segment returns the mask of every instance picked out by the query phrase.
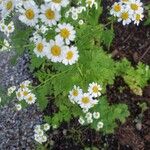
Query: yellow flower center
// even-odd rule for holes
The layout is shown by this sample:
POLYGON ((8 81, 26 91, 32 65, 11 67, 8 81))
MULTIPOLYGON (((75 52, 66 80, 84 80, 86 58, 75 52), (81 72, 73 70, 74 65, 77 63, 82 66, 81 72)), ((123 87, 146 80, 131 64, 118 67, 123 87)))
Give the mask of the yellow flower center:
POLYGON ((28 94, 27 90, 26 92, 25 90, 23 93, 24 96, 27 96, 28 94))
POLYGON ((118 12, 121 11, 121 6, 118 4, 114 6, 114 11, 118 12))
POLYGON ((73 53, 72 51, 69 51, 67 54, 66 58, 69 60, 71 60, 72 59, 74 54, 73 53))
POLYGON ((61 3, 61 0, 51 0, 55 3, 61 3))
POLYGON ((24 89, 25 87, 24 83, 23 85, 22 83, 20 86, 21 89, 24 89))
POLYGON ((131 4, 131 9, 135 11, 138 10, 138 5, 134 3, 131 4))
POLYGON ((60 56, 61 52, 61 48, 59 46, 55 45, 51 48, 51 53, 55 56, 60 56))
POLYGON ((30 101, 34 100, 33 99, 31 95, 28 99, 30 101))
POLYGON ((61 37, 66 38, 68 38, 70 34, 70 30, 69 32, 68 29, 64 28, 65 29, 61 29, 60 33, 61 37))
POLYGON ((99 91, 97 86, 94 86, 92 89, 94 93, 98 93, 98 91, 99 91))
POLYGON ((5 28, 4 24, 2 27, 3 31, 5 28))
POLYGON ((37 50, 38 52, 42 52, 44 47, 42 43, 38 43, 37 46, 37 50))
POLYGON ((83 96, 82 101, 84 104, 88 104, 90 101, 88 97, 84 97, 83 96))
POLYGON ((8 26, 8 30, 11 30, 13 28, 10 26, 8 26))
POLYGON ((21 97, 21 93, 19 91, 17 94, 17 97, 21 97))
POLYGON ((12 1, 8 1, 6 5, 6 9, 8 10, 12 9, 13 5, 12 1))
POLYGON ((73 90, 73 96, 78 96, 78 90, 73 90))
POLYGON ((26 9, 25 16, 28 18, 26 19, 32 20, 35 16, 35 14, 33 10, 32 9, 28 9, 27 11, 26 9))
POLYGON ((126 20, 130 17, 129 16, 128 12, 124 12, 121 14, 121 18, 124 20, 126 20))
POLYGON ((136 21, 140 21, 141 17, 140 14, 136 14, 136 21))
POLYGON ((48 17, 46 18, 50 20, 55 19, 55 15, 54 11, 50 10, 52 9, 47 9, 45 13, 45 16, 48 17))

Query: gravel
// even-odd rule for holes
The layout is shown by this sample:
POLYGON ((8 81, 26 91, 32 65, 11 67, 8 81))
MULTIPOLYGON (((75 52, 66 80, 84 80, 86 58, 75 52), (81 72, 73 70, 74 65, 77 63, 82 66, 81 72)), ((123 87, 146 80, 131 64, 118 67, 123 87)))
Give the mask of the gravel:
MULTIPOLYGON (((35 148, 35 144, 33 136, 33 129, 36 124, 41 124, 42 122, 42 113, 38 111, 36 105, 33 105, 24 110, 18 111, 15 110, 15 101, 17 100, 12 100, 10 103, 0 109, 0 150, 34 150, 35 148)), ((27 62, 29 61, 29 57, 27 53, 26 53, 21 57, 17 60, 17 64, 13 67, 10 63, 10 59, 13 57, 14 53, 10 52, 0 52, 0 84, 2 88, 6 89, 11 86, 16 85, 27 79, 32 80, 32 79, 27 67, 27 62)))

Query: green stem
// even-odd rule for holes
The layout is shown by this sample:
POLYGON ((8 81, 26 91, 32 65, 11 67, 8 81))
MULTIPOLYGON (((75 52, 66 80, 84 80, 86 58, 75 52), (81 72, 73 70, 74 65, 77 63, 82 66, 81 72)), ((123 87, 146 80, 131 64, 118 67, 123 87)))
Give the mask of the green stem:
POLYGON ((3 46, 9 49, 10 49, 12 48, 2 43, 0 43, 0 46, 3 46))
MULTIPOLYGON (((4 44, 4 43, 0 43, 0 46, 4 46, 4 47, 8 48, 8 49, 17 48, 17 47, 11 47, 4 44)), ((30 44, 27 44, 22 46, 23 48, 30 47, 30 46, 34 46, 33 42, 32 44, 30 43, 30 44)), ((19 47, 19 46, 18 46, 19 47)))
POLYGON ((76 65, 79 73, 82 79, 84 76, 80 67, 79 66, 78 62, 76 65))
POLYGON ((27 44, 23 46, 23 48, 30 47, 30 46, 34 46, 36 44, 31 43, 29 44, 27 44))
POLYGON ((48 82, 54 78, 65 73, 69 71, 69 69, 65 71, 54 75, 49 78, 34 88, 33 90, 35 90, 42 86, 45 86, 43 85, 47 84, 47 82, 48 82))

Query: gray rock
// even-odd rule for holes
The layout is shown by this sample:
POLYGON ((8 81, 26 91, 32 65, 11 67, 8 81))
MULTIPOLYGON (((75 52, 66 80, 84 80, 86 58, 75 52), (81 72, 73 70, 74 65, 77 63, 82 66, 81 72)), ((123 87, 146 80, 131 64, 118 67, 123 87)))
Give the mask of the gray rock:
MULTIPOLYGON (((38 111, 38 110, 35 104, 26 109, 17 112, 15 109, 15 100, 12 100, 9 104, 1 108, 0 109, 0 150, 23 150, 21 149, 28 150, 34 150, 35 148, 35 144, 33 134, 34 134, 33 129, 36 124, 41 124, 42 122, 42 113, 38 111)), ((15 54, 11 52, 0 52, 0 85, 4 88, 6 89, 11 86, 16 85, 27 79, 32 80, 32 79, 27 66, 27 62, 29 61, 29 57, 26 53, 21 57, 17 60, 17 64, 14 66, 11 65, 9 59, 15 54)))

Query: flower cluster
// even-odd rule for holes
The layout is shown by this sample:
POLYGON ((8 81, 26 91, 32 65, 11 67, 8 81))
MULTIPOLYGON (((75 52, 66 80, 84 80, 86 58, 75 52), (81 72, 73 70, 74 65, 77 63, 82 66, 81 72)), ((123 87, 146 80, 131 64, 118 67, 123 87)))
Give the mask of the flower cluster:
POLYGON ((122 21, 123 25, 130 24, 133 20, 134 24, 140 25, 139 24, 141 20, 142 22, 143 16, 144 18, 143 11, 144 13, 143 4, 140 0, 122 0, 119 2, 115 2, 111 9, 110 14, 115 16, 118 17, 118 22, 122 21))
POLYGON ((78 50, 76 46, 70 45, 70 42, 75 40, 75 31, 72 25, 65 23, 62 24, 58 24, 58 28, 57 26, 56 31, 58 33, 54 40, 52 39, 48 42, 43 38, 39 36, 37 38, 34 42, 35 44, 34 52, 37 56, 38 57, 45 57, 53 62, 57 62, 62 63, 66 65, 71 65, 77 62, 79 57, 78 50))
POLYGON ((36 97, 29 88, 30 82, 31 81, 27 80, 21 83, 19 88, 16 92, 17 99, 20 101, 25 100, 27 104, 31 104, 35 103, 36 99, 36 97))
POLYGON ((35 141, 36 141, 41 144, 46 142, 47 141, 47 137, 45 133, 47 131, 50 129, 50 125, 46 123, 47 124, 41 125, 36 125, 34 129, 34 137, 35 141))
POLYGON ((83 93, 83 91, 79 86, 75 86, 75 84, 73 88, 69 93, 69 96, 68 96, 71 102, 75 104, 76 103, 80 105, 80 106, 83 110, 84 111, 86 112, 92 107, 99 102, 98 101, 96 98, 99 98, 97 97, 101 96, 101 91, 102 89, 100 85, 96 83, 92 82, 94 83, 90 83, 88 89, 88 93, 83 93))
POLYGON ((84 11, 86 11, 86 7, 82 6, 77 6, 79 7, 71 7, 65 14, 66 17, 72 16, 70 17, 74 20, 77 20, 79 18, 79 14, 80 14, 84 11))
POLYGON ((14 27, 14 23, 11 21, 7 26, 3 20, 1 21, 0 22, 0 31, 4 33, 8 38, 10 34, 13 33, 15 28, 14 27))
POLYGON ((86 116, 84 117, 81 116, 78 120, 81 125, 90 124, 92 124, 95 119, 96 121, 96 125, 97 123, 96 129, 99 130, 104 127, 102 126, 104 125, 102 121, 99 121, 100 117, 100 113, 99 112, 95 112, 91 113, 92 112, 88 112, 84 115, 86 116))
POLYGON ((31 0, 32 1, 27 1, 23 3, 18 8, 18 12, 20 13, 19 20, 26 24, 28 26, 34 26, 36 30, 33 35, 33 36, 30 40, 34 42, 35 45, 34 52, 37 56, 38 57, 45 57, 53 62, 57 62, 62 63, 66 65, 71 65, 77 62, 78 60, 79 55, 78 52, 77 47, 72 45, 72 42, 74 42, 76 36, 76 32, 71 24, 67 23, 59 23, 58 25, 58 22, 61 18, 61 14, 60 12, 62 7, 66 7, 67 6, 69 2, 68 0, 57 1, 47 1, 38 8, 38 7, 35 2, 31 0), (56 37, 47 42, 45 38, 43 38, 41 34, 38 33, 46 34, 44 33, 49 29, 47 28, 52 28, 55 26, 56 37), (39 23, 39 20, 43 23, 40 27, 39 23))

